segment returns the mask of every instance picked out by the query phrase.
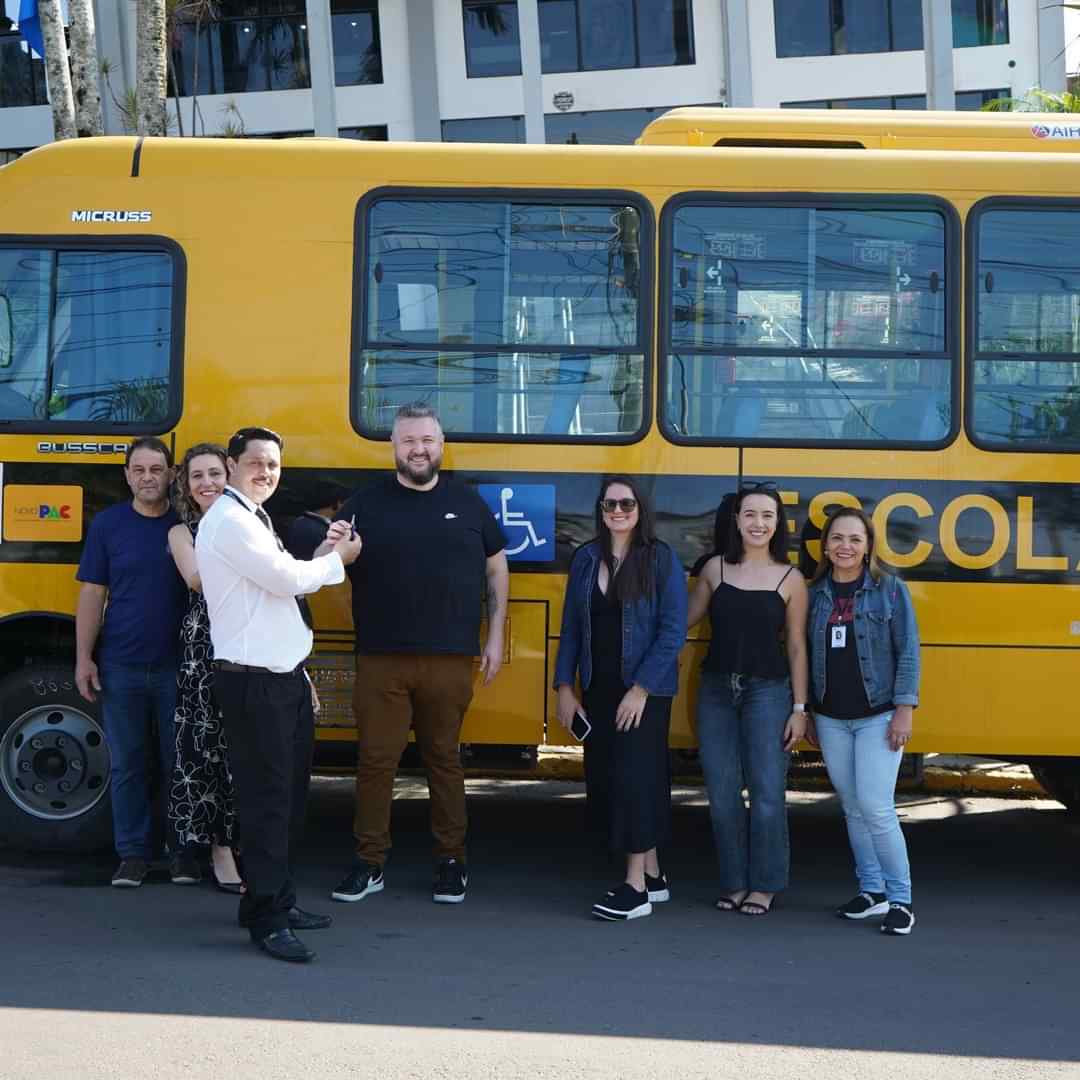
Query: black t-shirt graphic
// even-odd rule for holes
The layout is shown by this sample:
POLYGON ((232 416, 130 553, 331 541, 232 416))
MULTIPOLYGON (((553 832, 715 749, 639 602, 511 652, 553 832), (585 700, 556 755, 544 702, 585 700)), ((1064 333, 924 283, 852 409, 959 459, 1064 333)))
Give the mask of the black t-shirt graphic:
POLYGON ((364 543, 359 557, 347 570, 352 586, 352 600, 357 652, 366 653, 441 653, 475 655, 479 652, 479 633, 486 576, 486 559, 506 547, 504 536, 490 509, 473 489, 442 474, 435 488, 421 492, 403 485, 391 474, 349 497, 336 518, 353 522, 364 543))
POLYGON ((856 594, 863 583, 863 576, 854 581, 843 583, 831 581, 834 600, 826 630, 824 645, 826 656, 826 690, 823 701, 815 702, 816 710, 829 717, 848 720, 864 718, 890 709, 892 704, 872 705, 867 698, 859 666, 854 622, 856 594))

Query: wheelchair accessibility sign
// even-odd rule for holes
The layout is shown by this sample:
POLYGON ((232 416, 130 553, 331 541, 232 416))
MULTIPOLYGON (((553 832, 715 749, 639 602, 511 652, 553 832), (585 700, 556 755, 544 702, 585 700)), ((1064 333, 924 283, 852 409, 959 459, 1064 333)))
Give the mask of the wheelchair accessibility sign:
POLYGON ((507 541, 506 554, 510 561, 553 561, 555 557, 555 485, 509 484, 478 484, 478 492, 488 505, 502 529, 507 541))

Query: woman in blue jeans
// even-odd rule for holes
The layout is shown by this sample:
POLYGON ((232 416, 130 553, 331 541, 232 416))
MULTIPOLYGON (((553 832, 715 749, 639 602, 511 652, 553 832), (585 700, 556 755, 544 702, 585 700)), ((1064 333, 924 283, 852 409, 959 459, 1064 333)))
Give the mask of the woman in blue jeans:
POLYGON ((670 784, 668 744, 672 699, 678 688, 678 656, 685 639, 687 596, 684 572, 673 549, 655 536, 650 505, 632 477, 618 476, 605 479, 598 494, 596 513, 597 538, 579 547, 569 569, 554 682, 558 697, 558 718, 568 730, 580 711, 592 726, 584 742, 587 812, 594 827, 602 823, 611 849, 625 855, 625 879, 593 905, 592 915, 606 921, 623 921, 650 915, 653 903, 671 899, 667 882, 658 862, 658 849, 667 839, 670 821, 670 784), (580 677, 581 699, 574 689, 580 677))
POLYGON ((807 589, 802 575, 786 558, 787 521, 775 484, 767 482, 741 487, 733 503, 731 536, 725 552, 710 559, 703 567, 689 605, 688 621, 691 627, 709 613, 713 632, 698 689, 697 732, 720 870, 721 892, 716 908, 760 917, 770 911, 775 894, 788 885, 789 846, 785 797, 789 752, 805 733, 807 692, 806 639, 807 589), (749 792, 749 810, 743 799, 743 788, 749 792))
POLYGON ((822 750, 829 776, 842 804, 855 863, 859 893, 836 911, 840 917, 855 920, 884 915, 880 931, 892 935, 909 935, 915 923, 907 849, 895 809, 894 790, 904 747, 911 737, 913 708, 917 705, 920 668, 919 634, 911 598, 905 583, 881 570, 874 553, 874 526, 862 510, 842 508, 830 515, 822 535, 822 557, 812 582, 808 640, 812 677, 814 717, 808 735, 822 750))

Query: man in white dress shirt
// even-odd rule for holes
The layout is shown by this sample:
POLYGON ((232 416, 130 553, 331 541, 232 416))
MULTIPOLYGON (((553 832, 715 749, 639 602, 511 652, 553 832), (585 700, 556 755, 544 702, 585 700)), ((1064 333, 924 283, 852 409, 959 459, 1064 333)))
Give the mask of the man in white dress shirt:
POLYGON ((303 598, 325 585, 344 581, 344 566, 354 561, 361 549, 360 538, 336 537, 330 552, 310 561, 298 561, 284 550, 262 505, 276 490, 280 476, 282 439, 269 429, 254 427, 240 429, 228 442, 229 485, 201 521, 196 542, 196 558, 209 613, 215 664, 214 691, 228 741, 246 889, 240 900, 239 921, 250 933, 254 943, 277 959, 305 962, 315 956, 295 935, 295 929, 318 929, 330 925, 330 917, 313 915, 297 908, 290 864, 302 823, 309 782, 314 733, 311 686, 303 666, 314 643, 303 598))

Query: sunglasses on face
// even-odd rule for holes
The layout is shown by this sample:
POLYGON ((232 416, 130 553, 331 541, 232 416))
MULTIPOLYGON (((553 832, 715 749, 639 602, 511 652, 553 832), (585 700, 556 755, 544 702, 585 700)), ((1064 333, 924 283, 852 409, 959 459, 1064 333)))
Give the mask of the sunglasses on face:
POLYGON ((600 508, 606 513, 614 513, 617 509, 629 514, 636 509, 638 504, 636 498, 623 498, 619 499, 600 499, 600 508))

